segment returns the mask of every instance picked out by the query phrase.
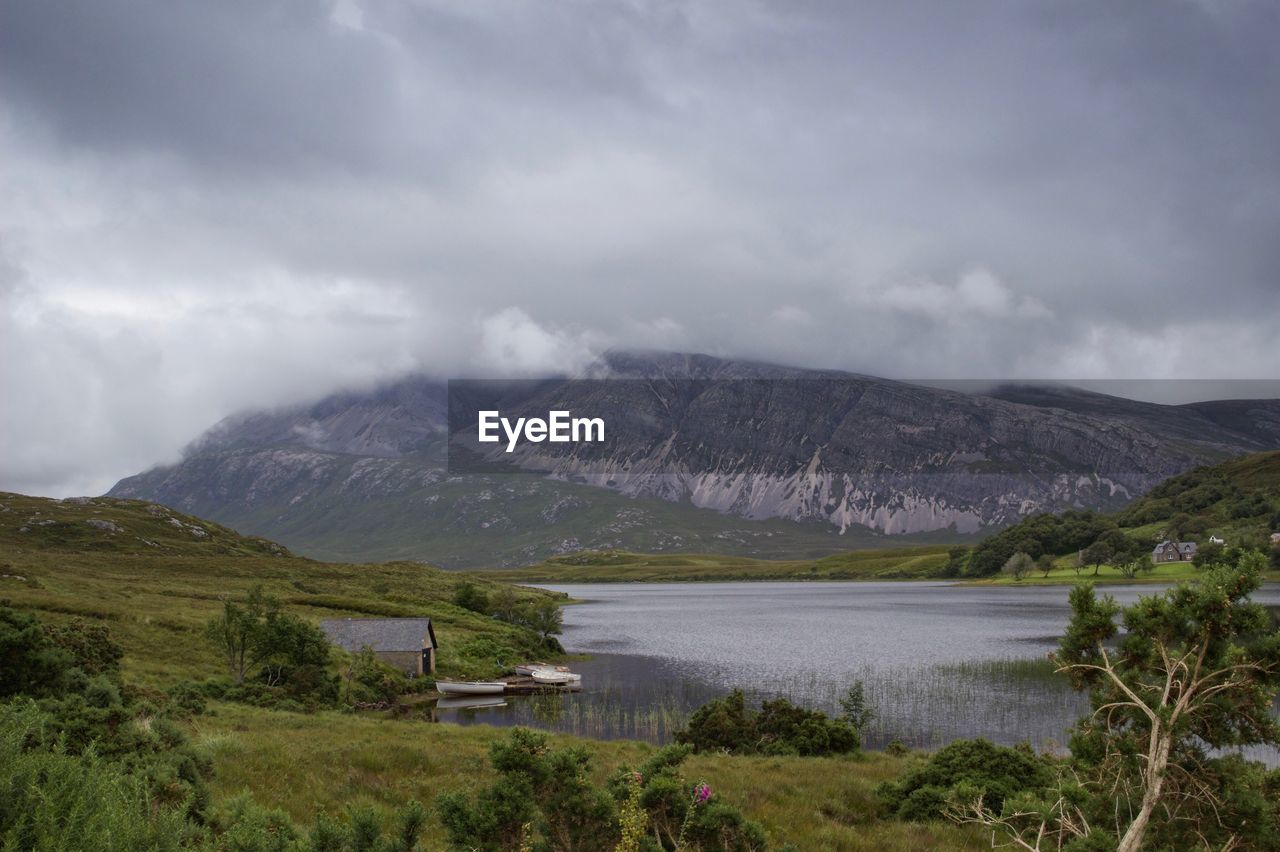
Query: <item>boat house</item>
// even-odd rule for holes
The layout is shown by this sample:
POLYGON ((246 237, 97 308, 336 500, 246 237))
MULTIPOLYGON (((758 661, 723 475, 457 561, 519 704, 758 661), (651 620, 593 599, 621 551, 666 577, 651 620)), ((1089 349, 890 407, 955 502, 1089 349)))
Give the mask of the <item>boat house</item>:
POLYGON ((1157 545, 1152 552, 1152 559, 1156 564, 1185 561, 1192 561, 1197 551, 1197 544, 1193 542, 1181 542, 1166 540, 1157 545))
POLYGON ((398 669, 411 676, 433 673, 435 669, 437 644, 430 618, 348 618, 323 620, 320 627, 332 643, 354 654, 366 647, 370 648, 379 660, 398 669))

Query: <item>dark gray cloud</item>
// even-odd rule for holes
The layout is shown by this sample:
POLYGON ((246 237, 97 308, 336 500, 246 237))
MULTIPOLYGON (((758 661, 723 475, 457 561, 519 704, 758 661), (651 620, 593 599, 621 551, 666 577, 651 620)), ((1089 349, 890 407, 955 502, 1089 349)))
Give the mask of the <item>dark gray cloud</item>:
POLYGON ((901 377, 1270 378, 1280 374, 1275 328, 1280 315, 1280 113, 1273 106, 1280 83, 1280 6, 1270 2, 884 3, 617 2, 185 2, 4 0, 0 18, 0 274, 4 394, 24 402, 0 413, 0 487, 55 493, 102 490, 113 479, 174 455, 198 430, 235 408, 290 401, 414 369, 471 374, 579 363, 607 345, 679 348, 901 377))

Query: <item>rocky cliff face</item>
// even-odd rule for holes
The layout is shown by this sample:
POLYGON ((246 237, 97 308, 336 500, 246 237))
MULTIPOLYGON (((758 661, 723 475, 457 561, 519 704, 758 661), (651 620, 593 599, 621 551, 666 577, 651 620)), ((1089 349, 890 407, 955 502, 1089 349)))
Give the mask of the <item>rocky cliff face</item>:
POLYGON ((444 464, 448 431, 444 385, 421 378, 408 379, 367 394, 339 394, 311 406, 232 417, 195 442, 183 462, 120 481, 110 494, 154 500, 275 538, 303 552, 346 558, 419 558, 447 564, 511 564, 581 547, 720 550, 772 555, 818 552, 898 534, 966 534, 1009 523, 1030 512, 1075 507, 1114 508, 1172 473, 1235 454, 1280 447, 1280 400, 1161 406, 1059 388, 1005 387, 974 395, 846 374, 672 354, 612 353, 599 371, 619 382, 548 382, 506 401, 513 412, 544 413, 553 406, 605 417, 611 434, 606 445, 525 444, 509 457, 526 475, 450 475, 444 464))

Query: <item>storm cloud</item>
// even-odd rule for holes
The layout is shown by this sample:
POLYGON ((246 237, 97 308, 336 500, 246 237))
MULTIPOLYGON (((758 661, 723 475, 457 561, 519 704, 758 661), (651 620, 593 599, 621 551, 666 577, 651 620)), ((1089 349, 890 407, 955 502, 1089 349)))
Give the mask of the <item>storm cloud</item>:
POLYGON ((205 426, 243 407, 288 403, 414 371, 473 376, 577 366, 608 346, 678 349, 907 378, 1273 378, 1280 375, 1280 109, 1280 6, 1270 2, 879 3, 577 2, 394 2, 390 0, 185 2, 3 0, 0 4, 0 167, 1 488, 53 494, 101 492, 119 477, 171 458, 205 426))

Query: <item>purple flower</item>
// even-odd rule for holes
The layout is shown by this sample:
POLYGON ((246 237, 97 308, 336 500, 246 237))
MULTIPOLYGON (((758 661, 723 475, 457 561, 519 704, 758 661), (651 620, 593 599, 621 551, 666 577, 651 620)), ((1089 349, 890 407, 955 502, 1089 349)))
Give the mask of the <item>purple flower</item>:
POLYGON ((712 797, 712 791, 708 784, 703 783, 698 786, 696 793, 696 801, 699 803, 706 803, 712 797))

